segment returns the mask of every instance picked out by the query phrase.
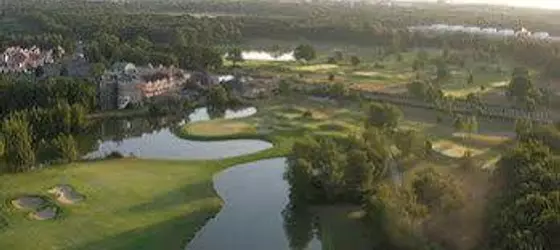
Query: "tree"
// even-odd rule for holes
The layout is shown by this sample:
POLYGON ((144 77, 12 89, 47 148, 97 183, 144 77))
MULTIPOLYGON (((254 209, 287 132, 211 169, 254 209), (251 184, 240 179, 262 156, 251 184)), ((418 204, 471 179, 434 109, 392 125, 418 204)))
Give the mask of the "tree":
POLYGON ((408 84, 407 87, 408 93, 412 96, 421 100, 426 100, 427 95, 429 86, 425 82, 417 80, 408 84))
POLYGON ((438 172, 432 168, 424 169, 417 172, 412 182, 412 189, 419 202, 427 206, 431 212, 435 212, 439 211, 448 212, 459 207, 463 204, 464 196, 461 192, 457 183, 451 176, 442 174, 443 173, 438 172))
POLYGON ((522 69, 517 68, 512 75, 512 79, 507 89, 507 94, 508 98, 516 103, 521 106, 528 107, 532 104, 534 105, 538 100, 538 93, 529 77, 528 72, 522 69))
POLYGON ((527 135, 532 131, 533 127, 533 125, 530 120, 526 119, 517 119, 515 125, 515 131, 518 139, 524 138, 527 135))
POLYGON ((457 116, 454 121, 453 126, 457 132, 466 132, 468 129, 468 121, 462 116, 457 116))
POLYGON ((424 61, 423 61, 419 59, 415 59, 413 62, 412 67, 413 71, 417 71, 425 67, 424 63, 425 65, 424 61))
POLYGON ((367 151, 356 149, 352 149, 348 154, 348 164, 345 171, 345 185, 354 200, 359 200, 363 197, 367 197, 374 190, 376 182, 378 181, 380 176, 375 174, 378 167, 372 162, 371 162, 367 154, 367 151))
POLYGON ((105 72, 105 65, 102 63, 95 63, 91 65, 90 74, 96 79, 100 79, 101 77, 105 72))
POLYGON ((208 106, 211 106, 212 108, 221 109, 226 109, 228 104, 229 104, 229 99, 228 94, 225 88, 221 85, 214 85, 208 90, 207 99, 208 106))
POLYGON ((477 116, 470 116, 467 121, 467 130, 470 136, 478 131, 479 125, 478 121, 476 117, 477 116))
POLYGON ((5 156, 7 167, 6 171, 11 172, 23 172, 29 170, 35 163, 35 155, 32 143, 31 131, 29 123, 22 114, 18 113, 17 114, 13 114, 2 122, 2 133, 5 143, 5 156))
POLYGON ((406 158, 412 155, 415 155, 419 157, 423 157, 426 153, 425 146, 426 142, 426 138, 421 134, 416 131, 412 130, 408 130, 404 131, 399 131, 394 135, 395 146, 400 150, 402 158, 406 158))
POLYGON ((441 81, 447 79, 449 76, 449 71, 448 67, 444 61, 439 61, 436 65, 437 69, 436 76, 438 81, 441 81))
POLYGON ((315 49, 310 45, 302 44, 295 48, 294 52, 294 56, 296 60, 304 60, 308 62, 314 59, 315 59, 316 55, 315 49))
POLYGON ((344 56, 342 52, 337 50, 337 51, 334 52, 334 58, 336 62, 340 62, 344 60, 344 56))
POLYGON ((560 245, 560 241, 557 236, 560 228, 560 193, 557 188, 560 180, 558 161, 548 148, 541 143, 536 141, 521 143, 514 149, 504 155, 498 164, 494 176, 496 183, 500 183, 499 188, 488 215, 489 221, 487 226, 489 234, 487 243, 490 249, 537 249, 550 250, 557 249, 560 245))
POLYGON ((240 48, 236 47, 235 47, 233 48, 232 48, 228 51, 226 59, 232 61, 233 65, 235 66, 237 62, 241 62, 245 60, 244 59, 242 55, 242 51, 240 48))
POLYGON ((354 66, 354 67, 360 64, 361 62, 361 61, 358 56, 352 55, 354 56, 350 56, 352 57, 350 58, 352 66, 354 66))
POLYGON ((76 141, 72 135, 63 134, 59 134, 58 136, 51 141, 51 147, 53 151, 53 157, 59 160, 63 163, 73 162, 79 159, 78 145, 76 141))
POLYGON ((372 126, 380 128, 391 129, 396 128, 399 122, 403 115, 401 110, 396 107, 396 106, 388 104, 384 104, 372 103, 369 107, 367 113, 366 127, 372 126))
POLYGON ((331 73, 329 73, 328 78, 328 80, 332 82, 333 81, 335 80, 335 75, 331 73))
POLYGON ((328 90, 330 95, 336 97, 344 97, 348 95, 349 93, 348 87, 345 84, 341 83, 335 83, 330 85, 328 90))
MULTIPOLYGON (((0 137, 0 158, 1 160, 4 155, 5 151, 5 142, 3 137, 0 137)), ((0 170, 1 171, 2 171, 1 167, 0 170)))

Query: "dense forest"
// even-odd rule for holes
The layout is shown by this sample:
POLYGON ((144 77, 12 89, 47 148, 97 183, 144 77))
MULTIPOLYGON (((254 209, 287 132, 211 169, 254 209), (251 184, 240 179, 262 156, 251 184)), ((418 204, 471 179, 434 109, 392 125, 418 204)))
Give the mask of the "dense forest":
POLYGON ((519 37, 492 39, 483 36, 458 33, 437 36, 408 30, 409 26, 434 23, 469 24, 485 27, 509 28, 519 30, 523 27, 535 31, 545 30, 555 35, 558 26, 552 22, 545 22, 532 26, 535 15, 523 15, 531 18, 525 21, 511 14, 506 15, 496 10, 475 11, 466 7, 449 10, 437 6, 426 9, 417 6, 407 7, 397 7, 367 5, 358 7, 340 3, 311 4, 294 3, 199 1, 169 4, 163 2, 159 4, 136 2, 126 4, 110 3, 70 2, 63 1, 50 4, 46 9, 23 3, 8 5, 7 10, 13 7, 14 11, 4 11, 2 15, 4 26, 0 32, 3 47, 14 44, 36 44, 48 47, 60 43, 71 52, 76 40, 87 41, 86 54, 91 61, 107 63, 121 60, 125 60, 142 64, 148 62, 156 64, 178 64, 186 68, 215 68, 221 66, 214 57, 218 54, 215 48, 238 43, 245 40, 266 38, 284 40, 306 39, 313 41, 326 41, 384 47, 389 54, 415 47, 443 47, 472 51, 481 58, 504 57, 532 67, 538 67, 550 75, 556 77, 554 69, 560 62, 558 58, 559 45, 549 41, 519 37), (187 14, 197 12, 209 15, 187 14))

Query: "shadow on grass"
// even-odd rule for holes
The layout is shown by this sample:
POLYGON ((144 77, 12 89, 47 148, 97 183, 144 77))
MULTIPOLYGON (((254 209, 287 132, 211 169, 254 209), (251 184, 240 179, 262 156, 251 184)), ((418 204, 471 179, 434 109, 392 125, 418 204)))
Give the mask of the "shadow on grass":
POLYGON ((173 218, 147 227, 132 230, 119 234, 107 237, 101 240, 89 243, 69 249, 76 250, 97 250, 101 249, 114 250, 151 250, 156 249, 177 250, 184 249, 187 243, 193 238, 196 233, 204 223, 215 215, 219 211, 220 207, 205 207, 205 208, 187 215, 179 216, 173 218))

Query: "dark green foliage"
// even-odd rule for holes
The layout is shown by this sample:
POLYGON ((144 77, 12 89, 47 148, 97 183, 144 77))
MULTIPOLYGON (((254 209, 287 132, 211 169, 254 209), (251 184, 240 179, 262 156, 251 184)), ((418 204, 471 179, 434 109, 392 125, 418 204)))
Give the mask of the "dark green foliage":
POLYGON ((10 112, 20 110, 32 108, 50 108, 55 106, 60 102, 65 102, 71 105, 78 104, 86 108, 86 110, 91 110, 95 105, 95 95, 96 97, 95 87, 93 84, 83 80, 72 78, 60 77, 43 80, 37 83, 23 82, 19 82, 9 83, 0 87, 0 117, 10 112))
POLYGON ((454 121, 454 122, 453 126, 457 132, 465 132, 470 134, 473 133, 477 132, 478 128, 478 122, 475 116, 466 117, 462 116, 457 116, 454 121))
POLYGON ((227 90, 221 85, 213 85, 209 90, 207 96, 207 102, 208 106, 209 106, 216 109, 226 109, 229 103, 229 98, 227 90))
POLYGON ((5 142, 4 137, 0 137, 0 158, 1 160, 4 155, 5 151, 5 142))
POLYGON ((429 82, 417 80, 407 85, 408 93, 415 98, 425 101, 435 103, 441 102, 444 98, 443 92, 440 88, 429 82))
POLYGON ((300 45, 294 49, 294 57, 298 60, 304 60, 308 62, 315 59, 316 55, 315 49, 310 45, 304 44, 301 45, 300 45))
MULTIPOLYGON (((347 86, 345 84, 341 83, 337 83, 330 85, 328 89, 328 94, 333 97, 344 97, 348 96, 349 92, 349 90, 347 86)), ((333 76, 333 81, 334 79, 334 74, 333 76)))
POLYGON ((468 77, 467 78, 467 84, 471 85, 474 84, 474 77, 472 73, 469 73, 468 77))
POLYGON ((396 128, 396 127, 403 116, 402 111, 395 106, 394 105, 386 104, 372 103, 368 108, 367 114, 366 123, 365 122, 366 127, 374 126, 379 128, 392 129, 396 128))
POLYGON ((79 155, 77 142, 72 135, 60 134, 52 140, 50 144, 53 154, 53 158, 63 163, 73 162, 79 159, 79 155))
POLYGON ((302 118, 308 119, 312 119, 313 117, 313 113, 311 111, 307 110, 302 114, 302 118))
POLYGON ((235 47, 228 50, 226 59, 232 62, 235 67, 236 63, 241 62, 244 60, 242 56, 242 51, 239 47, 235 47))
POLYGON ((489 249, 536 249, 551 250, 560 248, 559 230, 560 226, 560 162, 552 156, 548 148, 539 143, 529 142, 520 145, 502 158, 495 178, 500 181, 500 191, 490 210, 487 244, 489 249))
POLYGON ((337 140, 330 138, 318 137, 301 140, 295 143, 292 150, 292 155, 288 158, 289 166, 285 176, 291 188, 290 193, 293 199, 321 203, 325 202, 329 203, 341 201, 358 202, 366 195, 371 194, 376 184, 386 173, 386 162, 390 156, 388 146, 392 142, 378 130, 373 128, 365 132, 361 138, 353 137, 337 140))
POLYGON ((2 123, 1 129, 5 144, 5 152, 4 157, 7 165, 3 172, 23 172, 29 170, 35 163, 35 153, 33 147, 33 141, 29 122, 22 114, 14 114, 4 120, 2 123))
POLYGON ((448 212, 461 206, 464 198, 455 180, 450 176, 438 172, 430 168, 417 172, 412 183, 412 189, 417 198, 418 202, 428 207, 433 212, 448 212))
POLYGON ((97 79, 99 79, 104 73, 106 68, 104 64, 100 63, 96 63, 92 64, 90 71, 91 76, 97 79))
POLYGON ((436 80, 441 81, 446 80, 448 77, 449 79, 450 73, 447 64, 443 61, 438 61, 436 64, 437 69, 436 74, 436 80))
POLYGON ((401 153, 401 157, 406 158, 412 155, 414 155, 420 158, 424 156, 426 152, 425 147, 426 140, 425 136, 418 132, 413 130, 407 130, 403 131, 397 131, 394 136, 395 146, 399 149, 401 153))
POLYGON ((106 159, 121 159, 125 157, 123 154, 117 151, 114 151, 112 152, 106 156, 106 159))
POLYGON ((519 139, 522 139, 529 135, 533 130, 533 126, 532 122, 526 119, 517 119, 515 125, 515 130, 516 134, 519 139))
POLYGON ((334 56, 333 57, 336 62, 340 62, 344 60, 344 56, 342 52, 337 50, 337 51, 334 52, 334 56))
POLYGON ((360 58, 357 56, 351 56, 350 60, 353 67, 354 66, 358 66, 361 62, 360 58))
POLYGON ((335 80, 335 75, 331 73, 328 75, 328 80, 331 81, 331 82, 335 80))

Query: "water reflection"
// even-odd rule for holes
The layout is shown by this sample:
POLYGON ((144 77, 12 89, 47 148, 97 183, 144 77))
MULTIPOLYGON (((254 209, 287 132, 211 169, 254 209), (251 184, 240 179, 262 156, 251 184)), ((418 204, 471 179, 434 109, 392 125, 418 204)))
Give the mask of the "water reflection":
POLYGON ((302 206, 291 206, 288 195, 289 187, 283 176, 286 166, 284 157, 279 159, 266 160, 240 165, 226 170, 217 175, 214 179, 215 188, 220 196, 225 202, 224 206, 215 218, 211 220, 202 228, 188 245, 186 249, 201 250, 235 249, 254 250, 268 249, 266 250, 305 249, 321 249, 321 243, 317 238, 312 215, 302 206))
MULTIPOLYGON (((181 117, 164 117, 162 118, 109 119, 101 121, 95 125, 90 133, 81 140, 85 142, 98 142, 97 148, 90 146, 84 158, 89 159, 102 158, 115 151, 125 155, 133 155, 140 158, 159 159, 219 159, 251 153, 273 147, 270 143, 258 140, 230 140, 210 142, 205 142, 186 140, 177 137, 172 131, 176 124, 183 124, 185 119, 181 117)), ((226 110, 218 116, 217 114, 210 115, 205 108, 200 108, 191 114, 187 120, 194 121, 200 121, 207 120, 213 117, 228 118, 238 118, 252 115, 257 112, 255 108, 247 108, 235 110, 226 110)))

